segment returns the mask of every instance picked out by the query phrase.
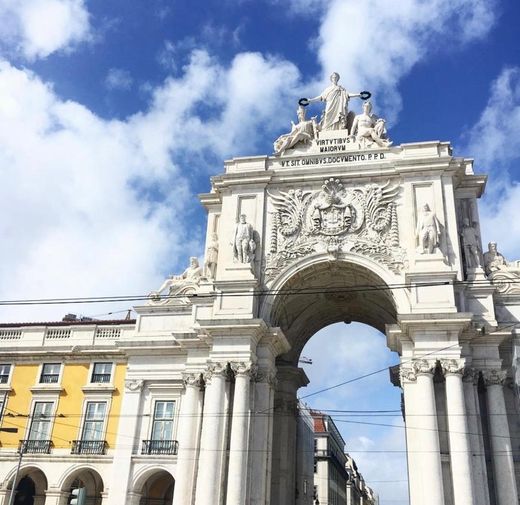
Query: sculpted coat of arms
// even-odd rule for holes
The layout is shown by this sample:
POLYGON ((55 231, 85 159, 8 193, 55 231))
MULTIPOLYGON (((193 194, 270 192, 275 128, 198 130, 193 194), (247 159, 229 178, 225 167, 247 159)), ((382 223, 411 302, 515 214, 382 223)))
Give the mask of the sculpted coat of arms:
POLYGON ((399 192, 399 186, 388 182, 382 185, 370 184, 361 187, 347 188, 337 179, 326 179, 320 191, 293 190, 279 191, 277 195, 269 193, 274 210, 273 223, 270 238, 270 252, 266 261, 266 275, 268 280, 274 277, 294 260, 314 252, 327 251, 333 258, 340 252, 352 251, 372 258, 396 273, 403 268, 405 260, 404 250, 399 247, 399 236, 395 201, 399 192))

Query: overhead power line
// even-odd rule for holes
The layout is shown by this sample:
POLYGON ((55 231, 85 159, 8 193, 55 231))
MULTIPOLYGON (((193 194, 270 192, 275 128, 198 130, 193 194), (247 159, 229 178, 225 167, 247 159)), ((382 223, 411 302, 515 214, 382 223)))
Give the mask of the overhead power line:
MULTIPOLYGON (((231 291, 211 293, 204 293, 161 295, 160 302, 172 299, 212 299, 215 295, 226 297, 259 297, 271 295, 294 295, 355 293, 377 291, 390 291, 400 289, 408 289, 424 287, 432 287, 445 285, 460 286, 477 286, 490 285, 488 280, 480 281, 441 281, 437 282, 382 284, 362 285, 340 288, 320 286, 305 288, 293 288, 269 289, 253 291, 231 291)), ((107 303, 141 301, 150 299, 150 295, 116 295, 114 296, 79 297, 47 298, 0 300, 0 306, 65 304, 96 303, 107 303)), ((520 279, 503 280, 500 284, 520 284, 520 279)))

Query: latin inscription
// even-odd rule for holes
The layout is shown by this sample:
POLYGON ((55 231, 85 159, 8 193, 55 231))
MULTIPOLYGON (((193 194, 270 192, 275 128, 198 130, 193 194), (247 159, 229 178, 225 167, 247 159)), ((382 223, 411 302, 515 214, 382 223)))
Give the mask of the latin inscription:
MULTIPOLYGON (((296 167, 314 165, 345 163, 352 163, 357 162, 381 160, 385 159, 385 153, 379 153, 359 153, 330 156, 316 157, 309 157, 295 158, 287 160, 280 160, 281 167, 296 167)), ((338 146, 327 146, 330 147, 340 147, 338 146)), ((340 139, 332 139, 335 140, 342 140, 340 139)))

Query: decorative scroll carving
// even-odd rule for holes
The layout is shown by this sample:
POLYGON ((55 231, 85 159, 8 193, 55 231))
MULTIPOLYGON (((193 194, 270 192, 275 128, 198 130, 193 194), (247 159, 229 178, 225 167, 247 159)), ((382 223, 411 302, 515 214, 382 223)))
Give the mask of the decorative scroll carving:
POLYGON ((484 266, 485 272, 489 280, 497 287, 497 291, 502 294, 520 294, 520 261, 508 262, 502 254, 498 252, 496 242, 490 242, 488 245, 488 251, 484 255, 484 266))
POLYGON ((270 385, 273 389, 276 388, 277 382, 276 371, 265 369, 258 368, 254 381, 262 383, 264 382, 270 385))
POLYGON ((126 380, 125 381, 125 390, 131 392, 138 392, 142 391, 144 384, 144 380, 136 379, 128 379, 126 380))
POLYGON ((486 386, 495 385, 504 385, 507 378, 507 372, 502 370, 492 369, 487 370, 483 370, 482 375, 486 386))
POLYGON ((278 195, 268 193, 276 210, 271 238, 270 253, 267 258, 266 273, 268 280, 275 277, 280 271, 297 258, 303 257, 313 252, 326 251, 333 257, 337 257, 338 253, 351 251, 371 258, 397 273, 403 268, 405 261, 405 250, 399 247, 399 236, 395 201, 400 189, 398 185, 393 185, 389 180, 385 185, 372 184, 355 188, 347 188, 337 179, 326 179, 320 191, 314 192, 300 189, 287 192, 280 191, 278 195))

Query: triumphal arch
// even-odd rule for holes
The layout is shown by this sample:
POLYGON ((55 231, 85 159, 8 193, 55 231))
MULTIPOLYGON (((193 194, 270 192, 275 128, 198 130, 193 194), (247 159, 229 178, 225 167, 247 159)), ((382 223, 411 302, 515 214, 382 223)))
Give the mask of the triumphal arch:
MULTIPOLYGON (((484 191, 486 176, 474 172, 472 159, 458 157, 448 142, 431 141, 394 145, 383 120, 374 114, 368 92, 349 94, 332 74, 330 86, 317 98, 300 99, 296 123, 274 142, 274 155, 234 158, 225 162, 223 174, 212 177, 210 192, 199 196, 208 213, 205 261, 201 266, 195 257, 184 273, 169 278, 140 308, 136 336, 173 336, 175 358, 169 371, 178 383, 181 397, 174 501, 175 505, 290 505, 312 503, 312 496, 303 489, 296 470, 297 391, 309 381, 297 361, 307 340, 325 325, 341 321, 363 321, 386 334, 388 347, 400 355, 401 364, 390 373, 393 383, 403 390, 411 505, 511 505, 517 502, 519 428, 516 383, 516 323, 520 317, 520 265, 505 259, 494 244, 482 245, 477 201, 484 191), (307 118, 307 109, 320 109, 313 103, 322 102, 321 117, 307 118), (355 115, 350 108, 354 100, 361 100, 363 112, 355 115)), ((139 367, 129 358, 127 398, 132 396, 131 379, 139 367)))

